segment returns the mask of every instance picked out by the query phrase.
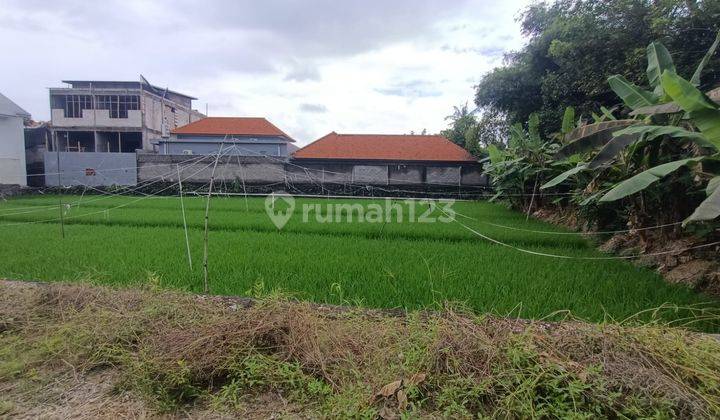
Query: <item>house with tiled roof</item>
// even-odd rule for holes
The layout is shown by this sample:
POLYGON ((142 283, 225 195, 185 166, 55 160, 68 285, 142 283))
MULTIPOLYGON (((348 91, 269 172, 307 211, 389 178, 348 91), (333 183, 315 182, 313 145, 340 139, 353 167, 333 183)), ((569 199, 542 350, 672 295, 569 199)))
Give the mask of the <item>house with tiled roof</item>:
POLYGON ((469 163, 476 162, 475 158, 464 149, 440 135, 398 135, 376 134, 339 134, 335 132, 331 132, 312 143, 300 149, 293 154, 294 159, 313 160, 331 159, 335 161, 351 161, 420 162, 448 162, 469 163))
POLYGON ((316 172, 323 182, 410 185, 438 184, 447 186, 476 185, 485 183, 480 165, 474 157, 464 149, 440 135, 342 134, 331 132, 312 143, 298 150, 291 155, 291 162, 298 167, 306 168, 316 172))
POLYGON ((295 140, 265 118, 251 117, 207 117, 172 130, 170 138, 157 141, 158 153, 169 155, 205 155, 214 154, 221 150, 228 155, 253 156, 265 156, 286 157, 295 140))

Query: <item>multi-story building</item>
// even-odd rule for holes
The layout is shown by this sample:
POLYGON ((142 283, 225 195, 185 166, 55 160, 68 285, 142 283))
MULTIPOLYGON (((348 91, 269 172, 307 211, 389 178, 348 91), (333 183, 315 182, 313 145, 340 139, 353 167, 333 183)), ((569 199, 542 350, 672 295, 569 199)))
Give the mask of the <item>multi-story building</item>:
POLYGON ((192 108, 194 97, 152 85, 140 75, 140 81, 107 81, 63 80, 69 86, 61 88, 50 88, 51 126, 51 142, 48 146, 48 150, 66 152, 134 152, 139 149, 153 151, 152 142, 169 136, 172 129, 200 120, 205 116, 192 108))

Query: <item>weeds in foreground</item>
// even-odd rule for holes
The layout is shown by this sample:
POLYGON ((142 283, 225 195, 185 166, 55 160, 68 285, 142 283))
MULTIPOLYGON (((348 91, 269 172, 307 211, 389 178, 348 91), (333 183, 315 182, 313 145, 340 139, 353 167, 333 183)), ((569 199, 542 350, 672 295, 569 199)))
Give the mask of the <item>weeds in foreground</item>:
POLYGON ((150 290, 120 290, 74 285, 28 285, 0 283, 0 387, 7 391, 0 404, 0 412, 16 414, 33 403, 33 398, 42 398, 42 384, 71 374, 81 376, 105 370, 121 372, 115 384, 116 391, 135 395, 157 412, 208 410, 240 414, 257 409, 257 400, 267 401, 266 410, 331 417, 388 418, 424 416, 469 417, 687 417, 712 418, 720 414, 720 341, 666 325, 589 324, 570 319, 560 323, 533 322, 476 315, 454 307, 437 313, 415 312, 399 317, 357 309, 327 308, 289 301, 280 294, 258 300, 253 306, 239 308, 223 300, 150 290))

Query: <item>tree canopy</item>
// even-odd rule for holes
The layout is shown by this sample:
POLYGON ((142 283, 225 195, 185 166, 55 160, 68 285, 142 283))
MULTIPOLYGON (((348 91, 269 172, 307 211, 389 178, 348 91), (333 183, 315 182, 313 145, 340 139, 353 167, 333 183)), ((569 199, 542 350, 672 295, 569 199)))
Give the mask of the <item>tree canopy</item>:
MULTIPOLYGON (((548 135, 559 130, 566 106, 574 106, 578 116, 588 116, 602 105, 610 107, 621 102, 608 86, 607 78, 614 74, 622 74, 633 83, 645 85, 645 53, 647 45, 653 41, 662 41, 671 54, 679 74, 689 76, 714 40, 720 25, 720 0, 558 0, 552 3, 537 3, 526 8, 520 18, 523 34, 528 37, 528 44, 519 51, 506 54, 504 66, 496 68, 482 78, 476 89, 475 103, 480 107, 506 113, 511 123, 527 121, 532 112, 538 112, 543 133, 548 135)), ((720 59, 716 55, 706 67, 700 87, 706 90, 720 83, 720 59)))
POLYGON ((454 107, 453 113, 445 118, 450 121, 448 128, 442 131, 441 135, 460 146, 463 147, 475 156, 479 157, 485 154, 485 149, 492 144, 503 148, 508 136, 509 126, 505 115, 494 109, 488 109, 482 110, 477 117, 473 111, 469 111, 467 104, 460 107, 454 107))

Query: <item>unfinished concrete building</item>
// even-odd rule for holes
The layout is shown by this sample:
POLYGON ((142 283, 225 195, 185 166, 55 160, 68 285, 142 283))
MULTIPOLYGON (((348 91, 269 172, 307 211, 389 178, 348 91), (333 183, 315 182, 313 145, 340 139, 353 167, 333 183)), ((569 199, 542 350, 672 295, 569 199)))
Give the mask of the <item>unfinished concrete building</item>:
POLYGON ((106 152, 133 153, 137 150, 153 151, 152 143, 160 139, 169 137, 171 130, 201 119, 205 116, 192 108, 194 97, 152 85, 140 75, 140 81, 107 81, 63 80, 69 86, 61 88, 50 88, 51 124, 51 144, 46 145, 49 151, 74 152, 106 152))

